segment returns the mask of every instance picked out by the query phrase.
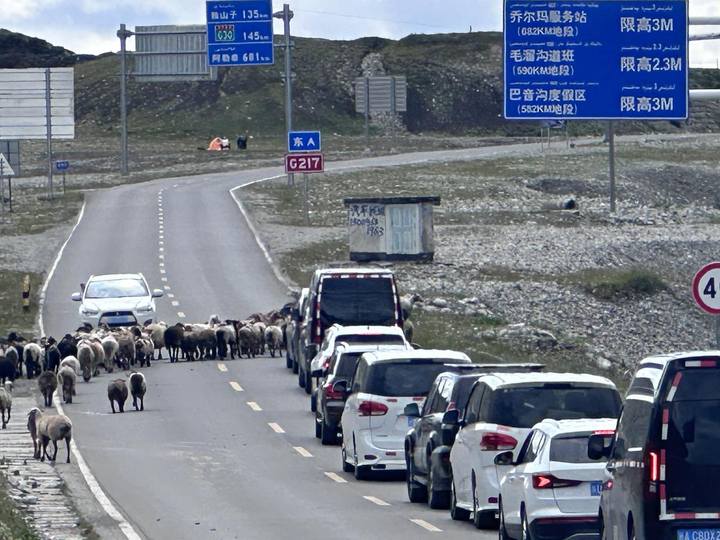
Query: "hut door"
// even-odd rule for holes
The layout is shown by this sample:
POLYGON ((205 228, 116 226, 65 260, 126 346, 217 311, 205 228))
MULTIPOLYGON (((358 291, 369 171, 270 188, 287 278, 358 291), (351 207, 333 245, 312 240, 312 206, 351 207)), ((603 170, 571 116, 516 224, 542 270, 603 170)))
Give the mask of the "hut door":
POLYGON ((420 252, 420 237, 419 230, 420 226, 419 211, 420 205, 388 205, 386 208, 386 214, 389 223, 386 248, 388 254, 416 254, 420 252))

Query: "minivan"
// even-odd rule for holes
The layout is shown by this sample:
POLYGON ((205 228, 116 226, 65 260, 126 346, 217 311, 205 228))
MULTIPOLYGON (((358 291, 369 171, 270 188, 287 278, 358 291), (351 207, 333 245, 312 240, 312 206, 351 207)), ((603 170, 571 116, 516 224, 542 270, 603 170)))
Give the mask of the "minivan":
POLYGON ((602 488, 599 519, 603 538, 617 540, 707 540, 720 538, 720 399, 720 351, 679 353, 650 357, 640 362, 630 385, 614 437, 609 439, 599 436, 591 437, 588 444, 588 456, 596 460, 607 456, 607 477, 602 488))

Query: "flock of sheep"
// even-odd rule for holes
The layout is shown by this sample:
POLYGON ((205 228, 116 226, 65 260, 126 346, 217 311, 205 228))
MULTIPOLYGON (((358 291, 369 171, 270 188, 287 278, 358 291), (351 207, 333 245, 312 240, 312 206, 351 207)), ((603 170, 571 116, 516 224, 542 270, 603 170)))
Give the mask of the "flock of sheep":
MULTIPOLYGON (((76 381, 81 376, 86 383, 99 375, 101 367, 109 374, 116 369, 131 370, 127 381, 119 377, 109 382, 107 392, 112 412, 123 412, 128 397, 132 396, 134 409, 144 411, 144 398, 147 388, 145 376, 134 369, 136 365, 150 367, 157 350, 157 360, 163 359, 162 350, 167 349, 170 363, 218 358, 253 357, 268 351, 273 357, 285 348, 285 312, 272 310, 269 314, 256 313, 244 320, 222 320, 216 315, 211 316, 207 324, 178 324, 171 326, 161 322, 138 326, 117 328, 82 326, 72 334, 66 334, 59 342, 52 337, 43 338, 38 342, 26 339, 11 331, 6 340, 0 337, 0 409, 3 430, 10 420, 13 381, 19 377, 36 378, 46 408, 51 407, 54 393, 59 390, 63 403, 71 404, 76 391, 76 381)), ((34 407, 28 415, 28 429, 32 437, 35 459, 56 461, 58 441, 65 440, 67 447, 67 463, 70 463, 70 443, 72 439, 72 423, 67 416, 46 414, 34 407), (55 446, 51 457, 47 449, 50 442, 55 446)))

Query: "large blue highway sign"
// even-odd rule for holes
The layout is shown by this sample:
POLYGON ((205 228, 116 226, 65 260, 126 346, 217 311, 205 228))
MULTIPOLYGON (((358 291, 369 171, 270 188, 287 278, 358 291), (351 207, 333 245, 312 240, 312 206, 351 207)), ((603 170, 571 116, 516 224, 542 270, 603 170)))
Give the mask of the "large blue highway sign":
POLYGON ((320 131, 290 131, 288 134, 288 152, 306 152, 321 151, 321 135, 320 131))
POLYGON ((274 63, 272 0, 208 0, 206 4, 208 43, 208 61, 210 66, 270 65, 274 63))
POLYGON ((687 118, 689 99, 688 72, 688 13, 687 0, 571 0, 559 1, 537 0, 505 0, 504 27, 505 117, 509 119, 555 120, 560 119, 597 119, 674 120, 687 118))

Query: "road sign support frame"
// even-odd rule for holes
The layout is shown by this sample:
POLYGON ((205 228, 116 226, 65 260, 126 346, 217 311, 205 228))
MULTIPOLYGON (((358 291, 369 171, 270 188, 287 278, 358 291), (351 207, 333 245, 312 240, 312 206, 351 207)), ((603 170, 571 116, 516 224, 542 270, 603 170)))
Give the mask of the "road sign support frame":
MULTIPOLYGON (((289 4, 283 4, 283 10, 273 13, 273 18, 283 19, 284 37, 284 48, 285 72, 284 76, 285 82, 285 109, 286 133, 292 132, 292 101, 293 97, 292 86, 292 63, 290 26, 290 22, 294 15, 290 8, 289 4)), ((294 173, 288 173, 287 177, 288 185, 290 186, 294 185, 294 173)))
POLYGON ((614 214, 616 211, 616 159, 615 136, 615 127, 613 121, 609 121, 608 126, 609 161, 609 188, 610 208, 610 212, 614 214))
POLYGON ((127 30, 124 22, 116 34, 120 39, 120 118, 121 144, 120 171, 122 176, 126 176, 129 174, 128 159, 128 136, 127 113, 127 58, 126 41, 133 33, 127 30))
POLYGON ((45 77, 46 117, 46 135, 47 137, 46 144, 48 171, 48 196, 51 201, 53 198, 53 171, 52 148, 52 124, 51 101, 51 72, 50 68, 45 68, 45 77))

